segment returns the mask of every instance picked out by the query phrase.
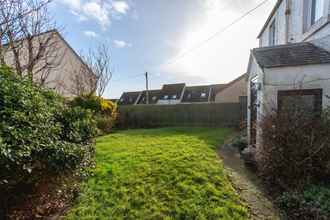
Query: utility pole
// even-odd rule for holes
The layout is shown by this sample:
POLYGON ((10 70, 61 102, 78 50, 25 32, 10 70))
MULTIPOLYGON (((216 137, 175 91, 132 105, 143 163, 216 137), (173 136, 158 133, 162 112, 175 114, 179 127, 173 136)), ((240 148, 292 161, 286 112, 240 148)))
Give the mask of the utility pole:
POLYGON ((148 106, 149 102, 149 94, 148 79, 148 72, 145 73, 146 83, 146 103, 148 106))

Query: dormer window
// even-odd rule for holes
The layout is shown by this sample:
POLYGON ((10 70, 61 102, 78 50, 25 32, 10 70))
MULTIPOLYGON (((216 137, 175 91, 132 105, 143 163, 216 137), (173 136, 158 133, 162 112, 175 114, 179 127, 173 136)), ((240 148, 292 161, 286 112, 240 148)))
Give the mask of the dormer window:
POLYGON ((315 24, 323 15, 323 12, 324 0, 312 0, 311 11, 311 25, 315 24))
POLYGON ((273 21, 270 26, 269 29, 269 46, 274 46, 276 43, 276 20, 273 20, 273 21))

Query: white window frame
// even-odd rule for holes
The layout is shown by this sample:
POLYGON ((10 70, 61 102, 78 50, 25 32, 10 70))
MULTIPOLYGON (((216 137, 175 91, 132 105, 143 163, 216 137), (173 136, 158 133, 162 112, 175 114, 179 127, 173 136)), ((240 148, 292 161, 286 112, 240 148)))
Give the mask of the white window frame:
POLYGON ((312 27, 317 26, 319 25, 317 25, 324 16, 325 9, 326 3, 325 5, 325 0, 304 0, 304 24, 304 32, 309 32, 312 27), (318 10, 317 10, 319 3, 321 8, 318 10), (319 11, 319 15, 315 14, 319 11), (314 7, 314 11, 313 9, 314 7))
POLYGON ((276 19, 275 19, 270 23, 269 30, 269 46, 275 46, 276 44, 276 19))
POLYGON ((325 3, 324 0, 311 0, 311 14, 310 18, 311 26, 318 22, 323 16, 325 3))

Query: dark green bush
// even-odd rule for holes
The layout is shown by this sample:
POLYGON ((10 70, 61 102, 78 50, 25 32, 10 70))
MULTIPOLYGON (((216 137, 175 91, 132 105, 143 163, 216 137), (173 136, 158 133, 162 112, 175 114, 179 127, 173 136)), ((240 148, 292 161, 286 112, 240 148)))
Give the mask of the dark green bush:
POLYGON ((241 134, 234 138, 232 142, 233 147, 237 148, 241 153, 248 145, 248 142, 246 134, 248 133, 246 131, 242 131, 241 134))
POLYGON ((62 99, 52 91, 43 89, 33 85, 30 81, 16 78, 12 71, 5 67, 0 67, 0 173, 0 193, 2 195, 18 186, 30 184, 35 184, 43 177, 54 174, 72 170, 79 167, 87 154, 91 152, 90 146, 89 142, 95 133, 95 123, 89 111, 79 108, 73 108, 65 106, 62 99))
POLYGON ((66 108, 62 110, 61 114, 57 115, 57 119, 61 125, 61 131, 60 135, 61 139, 68 142, 77 143, 86 143, 92 139, 95 136, 97 131, 96 128, 96 123, 93 118, 92 113, 88 110, 83 109, 79 107, 73 107, 71 108, 66 108))
POLYGON ((111 132, 116 122, 117 118, 117 106, 116 104, 112 102, 96 96, 88 96, 84 97, 77 97, 73 100, 71 101, 70 105, 74 107, 78 107, 84 109, 90 110, 93 114, 94 118, 95 119, 97 123, 97 127, 99 130, 99 134, 106 134, 111 132))
POLYGON ((284 213, 288 219, 296 220, 307 220, 314 219, 325 220, 330 218, 330 188, 322 186, 311 185, 305 188, 303 192, 286 192, 281 195, 277 200, 278 206, 286 213, 284 213))

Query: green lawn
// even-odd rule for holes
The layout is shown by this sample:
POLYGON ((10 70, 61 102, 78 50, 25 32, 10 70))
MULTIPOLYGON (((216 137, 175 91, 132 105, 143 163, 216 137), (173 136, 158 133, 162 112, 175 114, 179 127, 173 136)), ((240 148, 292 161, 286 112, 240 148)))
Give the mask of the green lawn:
POLYGON ((82 187, 82 193, 74 207, 69 212, 66 219, 153 219, 157 220, 166 219, 247 219, 247 209, 240 201, 225 173, 222 165, 217 157, 216 146, 223 143, 225 137, 231 134, 231 130, 227 129, 203 128, 164 128, 161 129, 121 131, 117 133, 98 138, 96 148, 96 155, 97 167, 94 174, 82 187))

